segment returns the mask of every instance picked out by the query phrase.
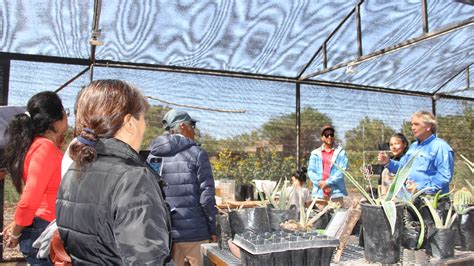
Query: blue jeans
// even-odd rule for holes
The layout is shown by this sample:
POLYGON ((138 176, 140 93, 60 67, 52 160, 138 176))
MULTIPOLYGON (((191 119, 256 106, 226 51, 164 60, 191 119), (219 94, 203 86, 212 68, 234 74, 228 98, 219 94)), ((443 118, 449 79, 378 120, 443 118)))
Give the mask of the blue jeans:
POLYGON ((22 234, 20 238, 20 249, 29 265, 54 265, 48 261, 50 260, 44 259, 40 259, 36 258, 38 250, 32 246, 34 242, 41 234, 44 230, 49 224, 49 222, 38 217, 34 217, 33 224, 23 229, 22 234))

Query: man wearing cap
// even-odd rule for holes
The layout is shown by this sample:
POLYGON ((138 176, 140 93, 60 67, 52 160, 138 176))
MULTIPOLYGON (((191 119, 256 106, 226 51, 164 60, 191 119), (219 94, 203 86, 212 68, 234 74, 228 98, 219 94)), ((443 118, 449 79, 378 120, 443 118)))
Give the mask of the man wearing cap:
POLYGON ((454 154, 453 150, 448 143, 436 136, 437 122, 436 118, 431 112, 425 111, 418 111, 413 114, 411 118, 411 129, 416 141, 411 144, 406 154, 399 161, 391 160, 385 152, 380 152, 378 156, 379 163, 386 165, 390 172, 396 173, 399 168, 404 165, 417 153, 417 156, 413 163, 409 176, 406 182, 406 189, 412 193, 426 188, 433 188, 425 192, 428 194, 434 194, 439 191, 443 193, 449 192, 449 185, 453 175, 454 165, 454 154))
POLYGON ((157 138, 152 142, 150 150, 151 155, 163 158, 161 172, 162 177, 166 184, 164 191, 167 203, 170 204, 172 225, 171 232, 173 244, 171 253, 174 263, 179 266, 184 265, 186 261, 193 265, 200 265, 200 247, 202 243, 216 242, 216 216, 217 212, 215 198, 215 187, 208 155, 194 140, 195 136, 195 126, 198 121, 194 119, 186 112, 173 109, 166 113, 163 119, 164 128, 175 138, 157 138))
POLYGON ((345 185, 343 173, 332 164, 336 164, 342 168, 347 170, 348 163, 348 159, 345 152, 341 146, 335 145, 335 129, 330 125, 326 125, 321 130, 321 141, 323 142, 322 146, 312 151, 311 154, 308 165, 308 175, 313 184, 312 198, 322 199, 316 203, 317 207, 321 209, 325 206, 327 201, 339 202, 343 206, 343 198, 347 193, 345 185))

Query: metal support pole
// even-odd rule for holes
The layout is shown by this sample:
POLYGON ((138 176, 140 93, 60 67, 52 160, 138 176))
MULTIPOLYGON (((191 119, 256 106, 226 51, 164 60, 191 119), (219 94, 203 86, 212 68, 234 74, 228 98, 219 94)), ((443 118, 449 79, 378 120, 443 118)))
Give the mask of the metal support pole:
POLYGON ((466 88, 470 88, 470 65, 468 65, 468 67, 466 69, 466 80, 467 84, 466 88))
POLYGON ((356 6, 356 19, 357 35, 358 53, 358 58, 362 57, 363 56, 362 39, 361 23, 360 8, 361 3, 356 6))
POLYGON ((322 50, 323 62, 323 68, 326 69, 327 67, 327 45, 325 41, 322 46, 322 50))
POLYGON ((94 5, 94 13, 92 29, 91 38, 89 42, 91 46, 90 65, 91 65, 90 70, 90 78, 91 82, 92 82, 94 78, 93 77, 94 69, 93 69, 96 59, 96 46, 102 45, 103 43, 99 40, 97 39, 101 36, 101 32, 99 26, 100 16, 101 12, 102 0, 95 0, 94 5))
MULTIPOLYGON (((10 66, 11 60, 2 58, 0 61, 0 105, 8 105, 9 82, 10 70, 10 66)), ((1 214, 0 221, 0 228, 3 228, 4 224, 4 180, 0 180, 0 216, 1 214)), ((4 167, 3 162, 3 155, 4 151, 3 148, 0 148, 0 169, 4 167)), ((0 260, 3 260, 3 245, 0 245, 0 260)), ((3 243, 3 236, 0 236, 1 243, 3 243)))
POLYGON ((363 56, 354 61, 349 61, 338 64, 326 69, 307 74, 298 78, 299 81, 303 81, 322 74, 341 68, 345 67, 350 64, 359 64, 397 51, 403 49, 416 45, 422 42, 427 41, 464 28, 471 27, 474 23, 474 18, 468 18, 470 19, 461 22, 453 26, 449 26, 440 30, 435 31, 427 33, 420 37, 414 38, 389 47, 387 47, 377 51, 363 56))
POLYGON ((298 81, 296 84, 295 96, 296 100, 296 163, 297 169, 300 169, 301 165, 300 155, 301 133, 300 124, 301 126, 300 106, 300 84, 298 81))
POLYGON ((8 101, 9 86, 10 66, 11 59, 0 59, 0 87, 1 85, 0 92, 0 105, 7 105, 8 101))
POLYGON ((90 66, 89 66, 86 68, 71 79, 69 80, 53 92, 57 93, 60 92, 60 91, 74 81, 78 78, 80 77, 92 67, 90 66))
POLYGON ((437 116, 436 115, 436 104, 438 97, 439 96, 435 95, 432 97, 432 111, 433 115, 437 116))
POLYGON ((425 33, 425 34, 429 32, 428 16, 427 5, 427 0, 423 0, 421 1, 422 5, 422 15, 423 29, 423 33, 425 33))

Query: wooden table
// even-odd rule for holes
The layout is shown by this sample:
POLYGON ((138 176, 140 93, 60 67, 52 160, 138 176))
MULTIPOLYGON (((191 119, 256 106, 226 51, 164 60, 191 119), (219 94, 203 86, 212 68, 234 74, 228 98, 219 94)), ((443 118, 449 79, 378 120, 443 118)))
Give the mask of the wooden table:
POLYGON ((202 265, 205 266, 241 266, 242 264, 240 260, 236 257, 228 250, 221 250, 216 243, 212 243, 208 244, 201 244, 202 265))
POLYGON ((218 204, 217 205, 218 208, 224 211, 228 209, 237 209, 241 207, 244 208, 252 208, 260 206, 262 203, 262 201, 231 201, 229 200, 224 203, 218 204))

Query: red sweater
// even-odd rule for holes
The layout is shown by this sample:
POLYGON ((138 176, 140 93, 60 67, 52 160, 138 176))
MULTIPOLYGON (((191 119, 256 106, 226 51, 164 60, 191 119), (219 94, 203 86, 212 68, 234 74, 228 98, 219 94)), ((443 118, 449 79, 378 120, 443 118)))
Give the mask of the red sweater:
POLYGON ((56 196, 58 191, 61 179, 61 162, 63 154, 59 148, 49 139, 42 137, 36 137, 30 147, 25 156, 23 174, 24 188, 17 206, 14 219, 16 224, 23 226, 27 226, 31 225, 34 217, 39 217, 47 221, 51 221, 55 219, 56 208, 55 207, 56 196))

